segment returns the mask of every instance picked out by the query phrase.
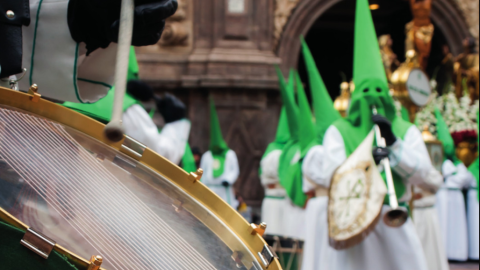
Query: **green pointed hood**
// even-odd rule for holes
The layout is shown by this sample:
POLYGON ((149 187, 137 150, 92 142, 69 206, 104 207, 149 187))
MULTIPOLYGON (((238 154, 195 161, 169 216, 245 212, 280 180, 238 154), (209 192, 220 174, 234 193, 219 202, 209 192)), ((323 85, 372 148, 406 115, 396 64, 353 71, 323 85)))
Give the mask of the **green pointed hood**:
POLYGON ((315 127, 313 122, 311 109, 300 78, 298 72, 295 73, 297 88, 297 96, 299 111, 298 115, 299 131, 299 142, 301 150, 301 157, 304 158, 310 149, 314 146, 318 144, 316 139, 315 127))
POLYGON ((138 62, 136 56, 135 50, 133 46, 131 46, 129 58, 129 66, 127 76, 127 81, 134 80, 138 80, 139 78, 139 67, 138 62))
POLYGON ((182 168, 188 173, 195 172, 197 169, 194 156, 190 146, 187 142, 184 154, 182 158, 182 168))
MULTIPOLYGON (((277 128, 276 136, 274 142, 270 143, 265 152, 263 158, 273 151, 278 150, 283 150, 283 149, 290 138, 290 131, 289 129, 287 113, 285 105, 283 105, 281 111, 277 128)), ((288 83, 286 86, 288 91, 291 96, 290 89, 293 89, 294 85, 293 73, 291 73, 288 83)), ((279 84, 284 83, 283 75, 278 74, 279 78, 279 84)))
POLYGON ((311 88, 313 105, 316 122, 315 122, 317 142, 322 145, 324 135, 329 127, 337 120, 341 118, 340 113, 334 108, 332 100, 328 92, 321 76, 318 70, 315 62, 310 50, 303 37, 301 37, 304 58, 309 79, 310 87, 311 88))
MULTIPOLYGON (((283 149, 279 162, 279 173, 280 183, 285 189, 287 194, 292 202, 299 207, 304 207, 306 202, 307 197, 303 192, 302 183, 301 160, 301 149, 299 141, 298 109, 294 97, 292 84, 286 85, 283 79, 281 72, 277 66, 277 72, 280 79, 280 90, 288 121, 289 129, 291 136, 283 149)), ((295 80, 292 76, 292 71, 290 74, 290 83, 295 80)))
POLYGON ((437 123, 436 125, 437 129, 437 137, 439 141, 441 141, 443 146, 445 158, 450 160, 452 161, 456 161, 456 153, 454 140, 452 137, 448 127, 440 111, 436 106, 434 110, 437 123))
POLYGON ((209 149, 213 156, 214 162, 213 167, 213 173, 215 178, 219 177, 223 174, 224 170, 225 161, 227 153, 229 150, 228 144, 224 141, 217 113, 213 99, 211 97, 210 102, 210 144, 209 149))
POLYGON ((344 138, 345 144, 349 153, 353 152, 361 143, 371 131, 374 124, 372 120, 372 107, 375 106, 379 114, 388 118, 392 123, 393 131, 397 137, 402 138, 408 129, 412 124, 405 121, 396 115, 396 108, 393 99, 390 95, 387 79, 382 60, 371 13, 369 7, 368 0, 357 0, 355 28, 354 68, 353 72, 354 76, 355 90, 352 95, 351 102, 347 118, 338 120, 335 125, 339 130, 344 138))

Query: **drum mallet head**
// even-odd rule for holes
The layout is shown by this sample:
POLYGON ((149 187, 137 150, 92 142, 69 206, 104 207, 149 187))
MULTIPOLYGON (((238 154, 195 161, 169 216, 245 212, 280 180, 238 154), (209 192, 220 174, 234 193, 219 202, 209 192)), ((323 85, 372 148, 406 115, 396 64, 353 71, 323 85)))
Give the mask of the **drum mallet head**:
POLYGON ((104 133, 107 139, 113 142, 118 142, 122 140, 124 136, 124 130, 122 126, 121 121, 112 121, 106 125, 104 131, 104 133))

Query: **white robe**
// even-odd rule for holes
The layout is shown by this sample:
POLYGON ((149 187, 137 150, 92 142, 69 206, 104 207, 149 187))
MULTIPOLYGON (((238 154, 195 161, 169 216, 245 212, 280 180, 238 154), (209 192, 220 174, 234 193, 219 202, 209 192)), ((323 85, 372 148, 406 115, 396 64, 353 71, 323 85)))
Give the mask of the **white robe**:
MULTIPOLYGON (((412 221, 409 219, 405 225, 400 228, 390 228, 380 221, 374 230, 362 243, 349 249, 340 251, 322 250, 322 258, 326 258, 321 269, 338 270, 413 270, 427 270, 428 268, 423 249, 412 221)), ((390 158, 393 170, 401 176, 408 182, 407 191, 410 191, 411 183, 428 189, 435 185, 432 180, 428 178, 432 165, 420 132, 416 127, 412 126, 407 132, 403 140, 399 139, 394 145, 390 147, 391 153, 390 158)), ((327 131, 323 143, 325 150, 325 159, 323 165, 323 171, 325 179, 331 179, 335 171, 347 158, 343 139, 341 134, 335 126, 331 126, 327 131)), ((411 192, 407 192, 399 201, 406 202, 411 198, 411 192)), ((389 206, 384 206, 382 214, 389 210, 389 206)))
MULTIPOLYGON (((328 254, 335 251, 329 245, 327 209, 328 207, 328 196, 322 196, 313 198, 309 200, 306 209, 306 216, 305 221, 306 227, 305 234, 306 236, 304 248, 302 270, 317 270, 328 269, 323 266, 325 261, 327 261, 328 254)), ((318 187, 329 188, 330 182, 323 177, 322 170, 324 155, 324 151, 323 146, 316 146, 311 148, 304 159, 302 167, 302 172, 304 177, 303 184, 303 189, 305 193, 313 191, 318 187)))
POLYGON ((280 186, 278 174, 278 167, 279 161, 282 151, 280 150, 274 150, 262 159, 260 164, 262 173, 260 177, 262 185, 265 190, 265 197, 262 204, 262 222, 267 223, 266 235, 282 236, 286 236, 284 222, 285 206, 287 202, 286 195, 286 191, 280 186), (269 185, 275 185, 275 188, 268 188, 269 185))
POLYGON ((476 184, 477 186, 476 180, 472 185, 472 188, 468 191, 467 205, 468 215, 469 245, 469 259, 474 260, 479 260, 479 237, 480 239, 479 233, 480 229, 479 228, 479 203, 477 193, 476 184))
POLYGON ((33 82, 39 86, 39 93, 46 97, 62 101, 81 102, 94 102, 106 95, 114 81, 114 74, 116 59, 117 45, 113 42, 105 49, 98 49, 86 57, 86 45, 82 43, 78 44, 72 39, 68 25, 67 14, 69 0, 30 0, 31 25, 23 27, 23 59, 22 66, 27 69, 27 74, 19 83, 20 90, 26 91, 33 82))
POLYGON ((439 220, 436 205, 436 199, 435 194, 442 185, 443 183, 443 176, 436 169, 432 168, 430 177, 435 180, 436 186, 436 190, 426 191, 416 187, 414 192, 423 194, 423 198, 414 202, 413 218, 415 226, 424 250, 428 264, 429 270, 449 270, 448 261, 439 224, 439 220))
POLYGON ((466 210, 465 199, 461 189, 468 188, 472 181, 473 176, 462 163, 456 166, 449 160, 444 162, 442 169, 446 180, 443 188, 437 194, 437 198, 438 202, 437 207, 440 220, 440 225, 444 239, 448 259, 458 261, 464 261, 468 260, 468 234, 466 210))
POLYGON ((173 163, 178 165, 183 157, 190 132, 191 124, 189 120, 185 119, 166 124, 160 133, 159 132, 157 127, 147 112, 139 105, 135 104, 126 110, 123 115, 123 125, 125 130, 125 134, 144 144, 151 149, 169 160, 173 163))
POLYGON ((212 155, 211 151, 207 151, 202 157, 201 161, 200 166, 204 171, 204 173, 201 181, 221 198, 225 201, 236 210, 238 207, 239 203, 234 194, 233 186, 237 180, 240 174, 238 160, 236 155, 233 150, 229 150, 227 153, 224 166, 224 172, 220 177, 214 178, 213 173, 214 159, 212 155), (228 187, 222 186, 222 181, 226 181, 231 185, 228 187))

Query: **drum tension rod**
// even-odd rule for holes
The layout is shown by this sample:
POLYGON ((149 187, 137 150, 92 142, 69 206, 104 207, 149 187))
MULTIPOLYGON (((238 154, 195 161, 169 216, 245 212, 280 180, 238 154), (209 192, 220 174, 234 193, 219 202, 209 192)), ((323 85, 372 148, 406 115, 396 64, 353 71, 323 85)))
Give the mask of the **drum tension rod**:
POLYGON ((43 258, 47 260, 49 256, 53 249, 56 244, 56 242, 31 228, 29 228, 26 232, 23 238, 20 242, 21 244, 34 252, 43 258))
POLYGON ((28 94, 33 95, 30 98, 30 100, 36 103, 40 100, 41 96, 42 95, 38 94, 38 86, 35 84, 33 84, 29 89, 28 94))
POLYGON ((87 270, 99 270, 103 262, 103 258, 100 256, 96 256, 92 255, 90 261, 90 263, 87 270))
POLYGON ((259 225, 257 225, 253 223, 250 226, 252 236, 257 234, 261 236, 262 238, 265 233, 267 226, 267 224, 263 222, 259 225))
POLYGON ((261 252, 258 252, 257 256, 258 255, 262 261, 262 262, 267 269, 273 261, 277 258, 278 260, 278 257, 271 247, 270 246, 266 244, 261 252))
POLYGON ((198 181, 200 181, 202 177, 204 172, 203 169, 199 168, 196 172, 191 172, 189 176, 189 180, 190 178, 195 184, 198 181))

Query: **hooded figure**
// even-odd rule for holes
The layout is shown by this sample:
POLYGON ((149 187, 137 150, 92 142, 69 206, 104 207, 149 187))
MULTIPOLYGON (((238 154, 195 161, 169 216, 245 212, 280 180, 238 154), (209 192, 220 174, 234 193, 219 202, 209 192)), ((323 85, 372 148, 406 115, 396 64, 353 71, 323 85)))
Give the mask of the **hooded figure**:
MULTIPOLYGON (((474 176, 475 181, 472 182, 468 195, 467 204, 468 202, 468 219, 469 241, 469 259, 474 260, 479 260, 479 230, 479 185, 479 157, 475 161, 469 168, 470 173, 474 176)), ((478 117, 478 112, 477 115, 477 127, 479 122, 478 117)), ((478 136, 480 140, 480 132, 477 130, 478 136)))
POLYGON ((234 151, 230 149, 225 141, 224 141, 213 99, 210 99, 210 143, 209 150, 202 157, 200 166, 204 171, 204 173, 201 181, 231 206, 235 209, 237 209, 239 204, 234 192, 233 187, 239 176, 239 166, 237 157, 234 151))
MULTIPOLYGON (((290 138, 289 124, 287 117, 286 107, 283 105, 281 112, 277 129, 275 140, 268 146, 260 163, 260 177, 262 185, 265 190, 265 197, 262 204, 262 221, 268 224, 266 232, 268 235, 281 236, 287 236, 284 217, 287 217, 286 208, 287 201, 285 189, 280 185, 279 174, 279 162, 283 149, 290 138)), ((291 71, 286 91, 287 90, 289 96, 293 97, 294 80, 293 73, 291 71)), ((279 75, 279 83, 281 86, 285 85, 283 75, 279 75)))
MULTIPOLYGON (((186 109, 184 104, 172 95, 167 95, 161 99, 155 97, 151 88, 147 85, 139 81, 139 69, 133 46, 130 52, 130 58, 129 62, 127 92, 124 98, 123 107, 124 114, 122 118, 125 134, 135 139, 174 163, 179 164, 185 150, 190 131, 191 123, 185 117, 186 109), (153 99, 156 99, 157 108, 163 116, 166 124, 160 133, 157 127, 149 115, 142 106, 140 102, 147 102, 153 99)), ((70 108, 104 123, 108 123, 111 119, 114 95, 114 90, 112 87, 105 97, 94 103, 88 104, 65 102, 64 106, 70 108)))
POLYGON ((182 158, 182 168, 188 173, 197 171, 197 167, 195 162, 195 158, 191 148, 189 144, 187 143, 186 145, 185 152, 182 158))
POLYGON ((447 258, 451 260, 462 261, 468 260, 468 236, 467 221, 465 199, 463 193, 463 189, 469 188, 474 181, 473 175, 468 170, 464 164, 456 157, 454 141, 446 124, 438 108, 434 108, 437 121, 437 136, 444 146, 444 150, 445 160, 442 167, 443 174, 445 181, 443 188, 437 194, 438 213, 440 220, 440 225, 446 248, 447 258))
MULTIPOLYGON (((434 188, 427 190, 415 186, 415 194, 420 194, 422 198, 416 198, 414 202, 413 217, 414 222, 425 253, 429 270, 448 270, 449 268, 444 241, 444 239, 441 228, 436 204, 437 200, 435 196, 443 184, 443 178, 440 172, 433 168, 430 175, 432 184, 435 183, 434 188)), ((455 149, 452 137, 446 129, 448 137, 442 135, 442 139, 445 143, 444 149, 450 154, 444 154, 447 156, 452 157, 452 152, 455 156, 455 149)), ((446 125, 438 109, 436 109, 437 118, 437 126, 442 130, 446 128, 446 125)))
MULTIPOLYGON (((326 132, 323 143, 325 154, 323 165, 323 171, 324 179, 331 179, 335 171, 356 149, 366 138, 376 124, 380 128, 382 135, 386 140, 387 148, 375 148, 373 154, 375 161, 379 162, 384 158, 388 156, 391 162, 397 196, 401 205, 406 206, 411 197, 410 186, 413 184, 427 188, 434 186, 429 175, 432 171, 432 166, 428 152, 420 132, 416 127, 397 116, 394 102, 389 93, 389 89, 371 14, 369 7, 368 0, 357 0, 355 30, 354 73, 355 90, 352 95, 351 103, 347 118, 337 120, 326 132), (375 105, 379 115, 373 115, 372 109, 375 105)), ((349 249, 331 252, 331 250, 321 251, 328 253, 325 258, 326 262, 325 269, 338 270, 352 270, 387 269, 399 270, 408 269, 427 270, 428 268, 421 244, 412 221, 408 220, 406 224, 399 228, 390 228, 381 220, 377 225, 374 230, 363 242, 349 249)), ((390 209, 387 196, 382 214, 390 209)))
MULTIPOLYGON (((302 38, 303 55, 305 60, 308 75, 312 94, 314 113, 316 119, 315 126, 316 134, 315 132, 316 139, 312 147, 309 148, 302 165, 303 179, 303 191, 306 193, 315 193, 315 197, 311 198, 308 202, 306 209, 306 234, 308 237, 305 241, 302 269, 307 270, 325 269, 322 265, 325 260, 323 250, 328 250, 333 251, 328 243, 327 211, 328 203, 328 191, 330 184, 323 176, 324 147, 322 145, 325 132, 332 123, 341 118, 340 114, 334 107, 333 102, 325 86, 322 78, 319 73, 312 55, 306 43, 302 38)), ((299 99, 299 103, 302 99, 299 99)))

